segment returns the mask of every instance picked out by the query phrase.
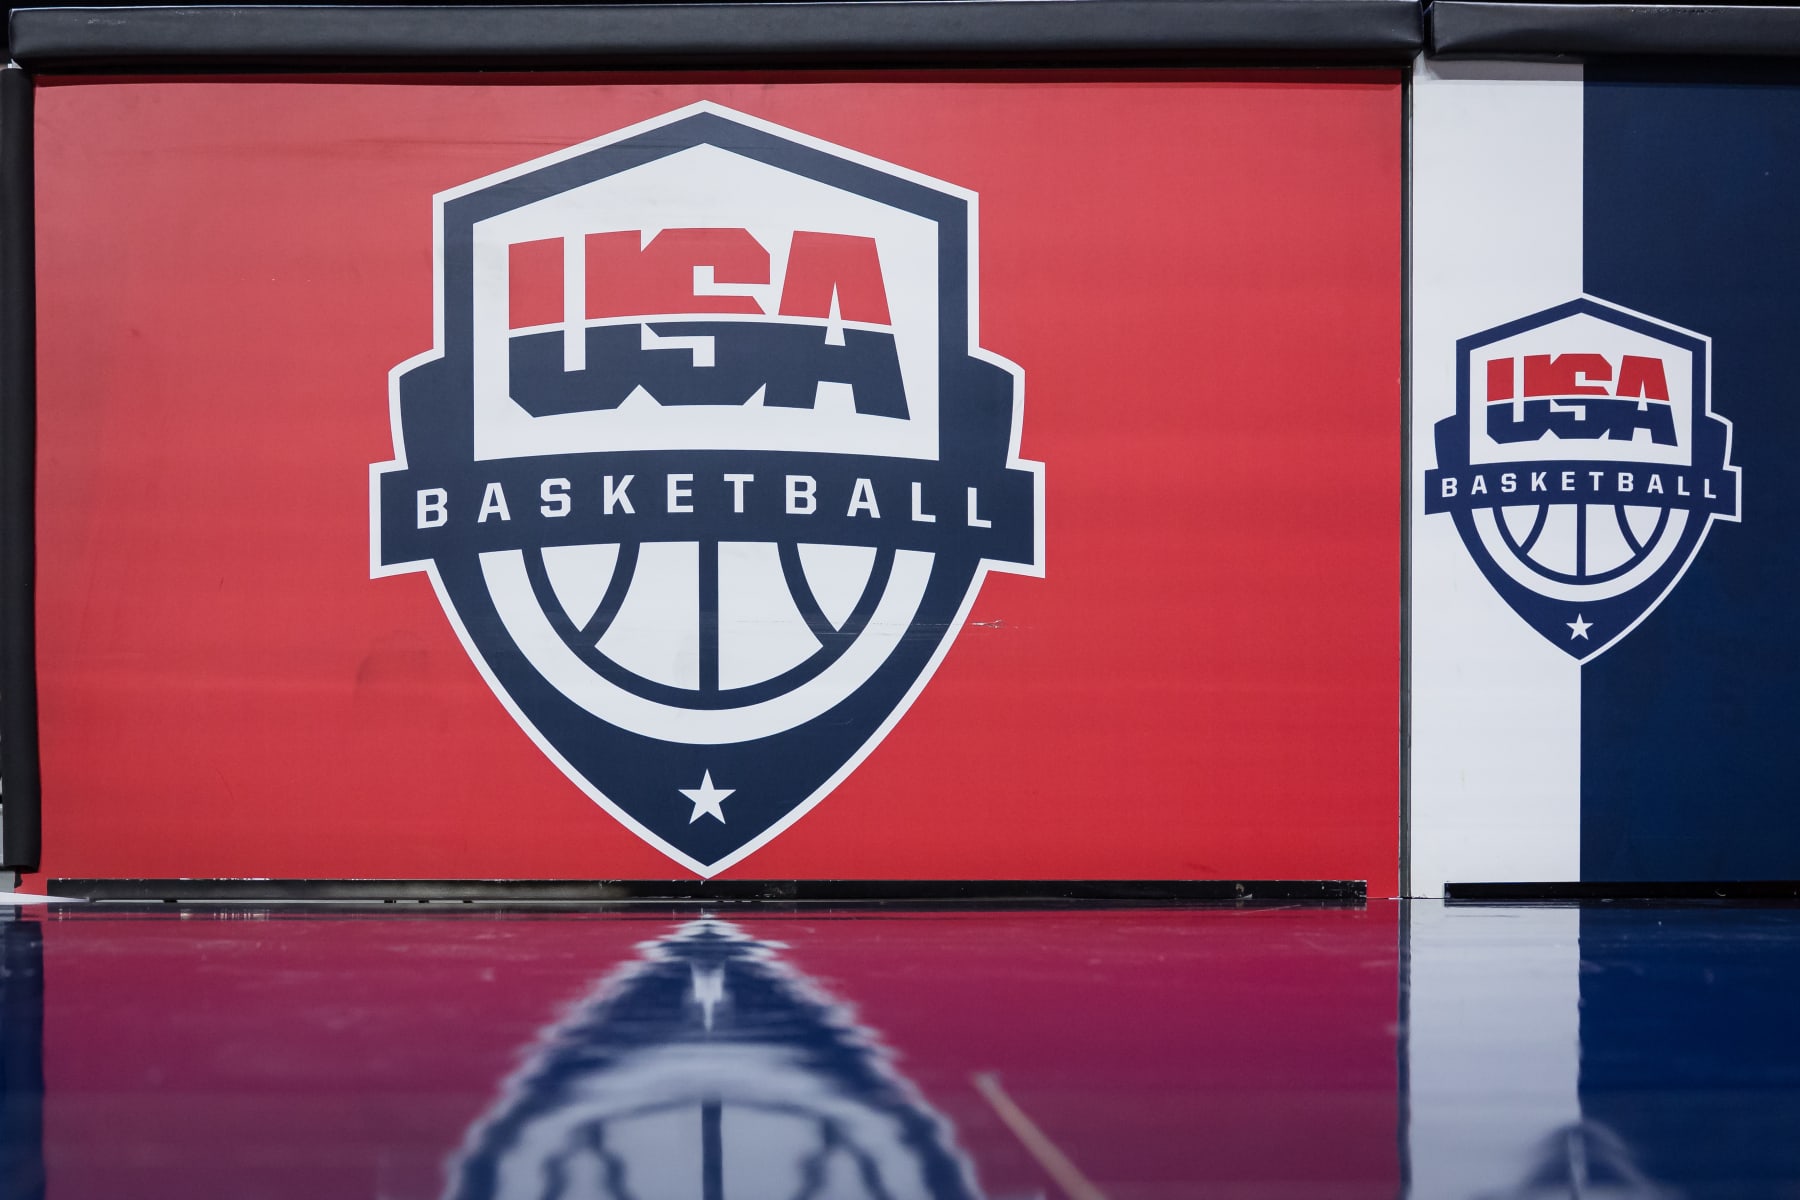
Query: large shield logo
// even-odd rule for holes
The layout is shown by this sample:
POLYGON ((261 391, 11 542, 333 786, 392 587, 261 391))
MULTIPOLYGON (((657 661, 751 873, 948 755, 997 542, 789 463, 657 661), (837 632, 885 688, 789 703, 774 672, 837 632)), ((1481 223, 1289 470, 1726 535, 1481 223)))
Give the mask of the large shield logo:
POLYGON ((1731 423, 1710 411, 1709 341, 1703 336, 1594 298, 1581 298, 1457 341, 1457 412, 1435 426, 1437 467, 1426 472, 1425 512, 1451 514, 1465 546, 1497 593, 1547 640, 1581 662, 1613 646, 1645 618, 1684 575, 1714 521, 1739 519, 1739 469, 1729 464, 1731 423))
POLYGON ((948 650, 987 571, 1042 575, 1042 465, 1019 460, 1021 371, 977 346, 973 193, 704 102, 437 195, 437 348, 395 368, 390 381, 395 461, 372 466, 372 575, 426 571, 469 654, 516 721, 575 784, 645 840, 699 875, 713 875, 768 841, 841 783, 901 717, 948 650))

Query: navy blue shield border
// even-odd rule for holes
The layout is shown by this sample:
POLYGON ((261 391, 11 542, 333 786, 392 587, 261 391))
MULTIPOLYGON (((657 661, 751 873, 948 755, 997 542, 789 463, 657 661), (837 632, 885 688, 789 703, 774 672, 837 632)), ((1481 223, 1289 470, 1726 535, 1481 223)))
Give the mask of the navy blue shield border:
MULTIPOLYGON (((470 656, 516 721, 573 782, 639 836, 696 874, 712 876, 760 847, 809 810, 854 770, 899 720, 942 661, 988 570, 1043 575, 1043 465, 1018 458, 1022 403, 1019 368, 979 348, 972 310, 973 197, 947 185, 933 187, 853 154, 703 102, 603 138, 533 170, 530 163, 439 197, 439 349, 397 366, 389 380, 396 460, 371 466, 372 577, 425 570, 470 656), (415 490, 504 471, 506 462, 474 462, 472 360, 473 227, 489 217, 699 145, 713 146, 928 219, 937 227, 939 298, 939 461, 928 465, 942 477, 980 487, 984 528, 941 521, 928 583, 911 627, 878 669, 846 700, 796 727, 750 741, 704 746, 667 742, 619 729, 574 704, 530 665, 502 624, 483 577, 479 553, 494 546, 454 545, 413 527, 415 490), (700 786, 730 789, 725 821, 691 818, 696 809, 680 792, 700 786)), ((755 451, 773 478, 787 465, 818 469, 827 455, 755 451)), ((698 513, 690 535, 702 544, 747 535, 698 513)), ((689 461, 716 453, 669 452, 689 461)))
MULTIPOLYGON (((1731 421, 1712 412, 1708 339, 1587 295, 1577 299, 1456 341, 1456 411, 1433 427, 1438 466, 1425 472, 1425 513, 1450 512, 1462 541, 1486 579, 1507 604, 1545 639, 1581 663, 1593 660, 1636 628, 1683 577, 1715 520, 1739 521, 1740 470, 1730 464, 1731 421), (1465 492, 1449 503, 1440 494, 1444 477, 1468 478, 1468 433, 1473 416, 1470 362, 1475 350, 1571 316, 1584 314, 1685 349, 1692 353, 1693 464, 1687 469, 1662 468, 1691 482, 1692 504, 1682 505, 1691 513, 1671 553, 1656 571, 1625 592, 1598 600, 1571 601, 1549 596, 1522 585, 1494 560, 1476 528, 1474 509, 1504 506, 1497 492, 1476 503, 1465 492)), ((1613 503, 1618 497, 1589 486, 1589 471, 1614 472, 1628 462, 1570 460, 1529 463, 1530 470, 1573 471, 1582 486, 1571 496, 1557 498, 1556 503, 1613 503)))

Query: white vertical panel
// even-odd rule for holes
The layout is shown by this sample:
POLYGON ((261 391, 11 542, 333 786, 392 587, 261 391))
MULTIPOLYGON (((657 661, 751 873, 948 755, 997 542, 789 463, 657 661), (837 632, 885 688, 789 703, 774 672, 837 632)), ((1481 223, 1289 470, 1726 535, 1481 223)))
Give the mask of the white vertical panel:
POLYGON ((1529 628, 1488 585, 1458 536, 1450 515, 1423 513, 1423 472, 1436 463, 1432 426, 1455 411, 1455 340, 1574 298, 1582 293, 1582 79, 1580 67, 1511 63, 1446 63, 1420 59, 1415 73, 1412 131, 1412 353, 1411 714, 1411 893, 1436 897, 1447 881, 1579 879, 1580 666, 1529 628))
POLYGON ((1579 910, 1574 907, 1448 907, 1432 900, 1410 904, 1406 1130, 1412 1197, 1458 1200, 1526 1194, 1521 1187, 1562 1137, 1579 1124, 1579 910))

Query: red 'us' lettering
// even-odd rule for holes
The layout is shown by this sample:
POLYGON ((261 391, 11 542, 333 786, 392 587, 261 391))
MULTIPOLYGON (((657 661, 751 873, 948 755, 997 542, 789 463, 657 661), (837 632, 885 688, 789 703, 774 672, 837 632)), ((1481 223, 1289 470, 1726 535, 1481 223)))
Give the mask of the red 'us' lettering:
POLYGON ((1492 402, 1505 400, 1586 396, 1610 396, 1622 399, 1669 401, 1669 392, 1663 360, 1654 357, 1623 355, 1615 375, 1613 361, 1599 353, 1567 353, 1558 355, 1531 355, 1492 359, 1487 364, 1487 401, 1492 402))
MULTIPOLYGON (((768 308, 747 290, 780 283, 775 315, 814 318, 830 318, 834 305, 839 318, 848 322, 889 325, 891 318, 876 242, 871 237, 803 231, 793 234, 782 280, 771 279, 771 253, 744 229, 686 228, 661 230, 646 243, 640 231, 599 232, 581 237, 576 260, 585 277, 582 319, 698 314, 768 314, 768 308)), ((563 323, 569 319, 565 274, 570 265, 569 239, 552 238, 509 246, 510 328, 563 323)))

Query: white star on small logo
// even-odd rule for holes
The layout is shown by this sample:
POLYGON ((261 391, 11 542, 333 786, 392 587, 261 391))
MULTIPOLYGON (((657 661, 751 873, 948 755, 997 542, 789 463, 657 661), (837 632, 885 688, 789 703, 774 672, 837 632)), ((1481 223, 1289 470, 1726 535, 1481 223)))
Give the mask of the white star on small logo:
POLYGON ((683 795, 693 802, 694 808, 689 820, 691 824, 703 815, 710 815, 722 823, 726 820, 722 811, 722 801, 734 793, 735 789, 721 789, 714 786, 709 770, 704 773, 702 784, 696 789, 678 789, 683 795))
POLYGON ((1592 627, 1592 623, 1585 622, 1579 612, 1574 622, 1567 623, 1568 627, 1572 630, 1571 639, 1577 638, 1588 639, 1588 630, 1592 627))

